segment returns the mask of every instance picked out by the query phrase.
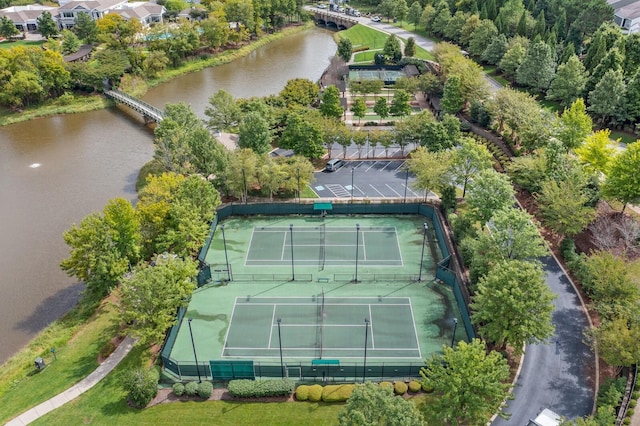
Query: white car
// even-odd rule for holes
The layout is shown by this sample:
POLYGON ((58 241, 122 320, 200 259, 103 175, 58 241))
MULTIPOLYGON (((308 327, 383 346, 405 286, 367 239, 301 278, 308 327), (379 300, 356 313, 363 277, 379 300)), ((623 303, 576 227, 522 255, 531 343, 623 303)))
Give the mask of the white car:
POLYGON ((325 9, 328 7, 324 4, 319 4, 318 3, 317 8, 321 9, 325 9))
POLYGON ((378 16, 373 16, 371 19, 371 21, 376 22, 380 22, 381 20, 382 19, 378 16))

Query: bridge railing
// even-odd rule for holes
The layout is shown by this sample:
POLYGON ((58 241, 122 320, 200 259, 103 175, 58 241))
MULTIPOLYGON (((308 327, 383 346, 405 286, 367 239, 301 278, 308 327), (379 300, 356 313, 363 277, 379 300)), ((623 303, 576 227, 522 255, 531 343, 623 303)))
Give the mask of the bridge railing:
POLYGON ((146 112, 154 113, 160 119, 164 117, 164 111, 156 107, 141 100, 114 89, 104 93, 108 95, 132 106, 147 110, 146 112))

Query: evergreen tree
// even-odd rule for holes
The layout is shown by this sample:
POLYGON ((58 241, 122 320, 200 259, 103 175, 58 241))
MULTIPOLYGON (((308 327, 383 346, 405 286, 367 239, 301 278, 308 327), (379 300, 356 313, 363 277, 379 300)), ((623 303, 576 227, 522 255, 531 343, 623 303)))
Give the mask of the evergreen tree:
POLYGON ((50 12, 44 11, 41 16, 37 18, 38 32, 45 38, 50 38, 58 34, 58 30, 57 25, 52 16, 50 12))
POLYGON ((528 86, 539 92, 545 91, 549 86, 554 76, 555 68, 555 63, 551 49, 547 44, 542 41, 532 44, 529 48, 525 57, 516 74, 516 81, 520 84, 528 86))
POLYGON ((8 38, 12 36, 21 33, 16 27, 14 23, 8 17, 4 16, 0 20, 0 37, 8 38))
POLYGON ((445 83, 443 97, 441 102, 442 112, 449 114, 455 114, 461 110, 464 104, 464 99, 462 95, 460 83, 460 78, 456 75, 449 77, 445 83))
POLYGON ((421 18, 423 11, 422 7, 418 1, 414 1, 411 5, 407 13, 407 20, 414 25, 414 31, 419 23, 420 25, 421 18))
POLYGON ((498 16, 498 12, 496 4, 496 0, 489 0, 487 3, 487 18, 491 20, 495 20, 498 16))
POLYGON ((76 22, 72 29, 73 32, 85 43, 90 44, 96 42, 98 37, 98 30, 96 22, 91 18, 89 14, 84 12, 77 13, 76 22))
POLYGON ((636 123, 640 122, 640 71, 637 71, 633 78, 629 82, 627 86, 626 97, 627 105, 627 109, 628 119, 632 122, 636 123))
POLYGON ((405 57, 412 57, 415 55, 415 51, 416 47, 415 40, 413 37, 409 37, 405 45, 404 54, 405 57))
POLYGON ((594 114, 602 123, 609 124, 624 121, 624 111, 626 104, 626 86, 623 78, 622 70, 608 70, 593 90, 589 94, 589 105, 588 110, 594 114))
POLYGON ((586 71, 584 67, 576 55, 572 55, 567 62, 560 65, 547 93, 547 99, 560 101, 566 107, 572 103, 583 94, 587 80, 586 71))
POLYGON ((546 32, 546 23, 544 10, 541 10, 536 20, 536 23, 533 30, 533 36, 538 35, 543 36, 546 32))
POLYGON ((527 12, 523 11, 517 26, 516 33, 521 36, 523 37, 527 37, 528 35, 527 22, 527 12))
POLYGON ((353 48, 352 47, 352 43, 350 39, 346 38, 340 38, 338 45, 337 52, 338 56, 344 60, 345 62, 349 62, 351 58, 353 48))
POLYGON ((627 36, 625 42, 625 56, 624 63, 623 67, 625 76, 632 77, 640 68, 640 33, 634 33, 627 36))
POLYGON ((392 34, 387 39, 383 51, 384 55, 392 61, 397 62, 402 59, 402 53, 400 43, 397 37, 392 34))
POLYGON ((583 62, 585 67, 587 71, 591 72, 602 60, 606 54, 606 43, 601 33, 596 33, 592 39, 583 62))
MULTIPOLYGON (((571 43, 567 43, 566 47, 564 49, 559 61, 559 65, 567 62, 571 56, 575 56, 575 48, 573 44, 571 43)), ((584 65, 583 63, 583 67, 584 69, 584 65)), ((586 67, 585 70, 586 72, 586 67)))
POLYGON ((432 22, 432 26, 431 31, 438 35, 444 35, 447 28, 452 17, 449 5, 446 0, 440 0, 436 5, 436 14, 432 22))
POLYGON ((498 31, 492 21, 485 20, 480 22, 476 29, 474 30, 470 39, 468 49, 471 54, 477 57, 481 56, 494 37, 498 35, 498 31))
POLYGON ((609 70, 618 71, 618 70, 622 71, 622 67, 624 59, 623 55, 616 46, 609 51, 595 68, 591 72, 586 85, 586 90, 590 91, 594 89, 596 85, 609 70))
POLYGON ((565 40, 567 35, 567 25, 566 12, 563 7, 560 11, 558 16, 554 25, 556 28, 556 32, 560 40, 565 40))
POLYGON ((340 102, 340 94, 338 88, 332 85, 327 87, 326 87, 322 95, 320 107, 320 111, 323 116, 338 119, 342 117, 344 110, 340 102))
POLYGON ((394 18, 400 21, 402 27, 402 22, 404 21, 407 16, 409 8, 406 2, 406 0, 395 0, 393 14, 394 18))
POLYGON ((508 48, 508 42, 506 37, 503 33, 493 37, 491 43, 487 47, 483 53, 481 59, 486 62, 490 64, 495 65, 499 63, 506 52, 508 48))
POLYGON ((526 55, 526 50, 521 44, 516 44, 507 50, 499 63, 499 67, 508 78, 512 78, 516 76, 517 71, 524 60, 526 55))

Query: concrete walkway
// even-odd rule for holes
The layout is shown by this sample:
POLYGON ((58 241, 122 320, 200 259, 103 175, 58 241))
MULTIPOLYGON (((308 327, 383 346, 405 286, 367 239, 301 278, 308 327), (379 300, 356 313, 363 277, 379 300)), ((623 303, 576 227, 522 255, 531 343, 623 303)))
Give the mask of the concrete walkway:
POLYGON ((135 340, 127 336, 113 353, 95 370, 87 377, 63 392, 55 396, 22 414, 7 423, 7 426, 20 426, 28 424, 72 400, 90 389, 103 379, 106 375, 110 373, 130 351, 135 343, 135 340))

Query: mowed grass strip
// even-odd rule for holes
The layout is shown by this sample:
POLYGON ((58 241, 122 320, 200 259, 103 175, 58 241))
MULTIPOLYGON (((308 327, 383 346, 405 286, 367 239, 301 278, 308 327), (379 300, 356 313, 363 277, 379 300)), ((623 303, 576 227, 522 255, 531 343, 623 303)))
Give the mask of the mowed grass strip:
POLYGON ((98 367, 98 354, 101 348, 117 334, 117 324, 118 310, 111 298, 107 298, 90 318, 86 319, 76 310, 54 323, 42 332, 26 347, 4 364, 0 371, 0 425, 14 417, 65 390, 84 378, 98 367), (47 365, 45 369, 39 372, 34 368, 34 361, 37 356, 43 357, 47 365), (56 348, 56 359, 51 355, 50 348, 56 348))
POLYGON ((389 35, 369 27, 359 24, 346 30, 336 33, 336 37, 339 39, 345 38, 350 40, 354 49, 362 48, 364 46, 370 49, 382 49, 389 35))

